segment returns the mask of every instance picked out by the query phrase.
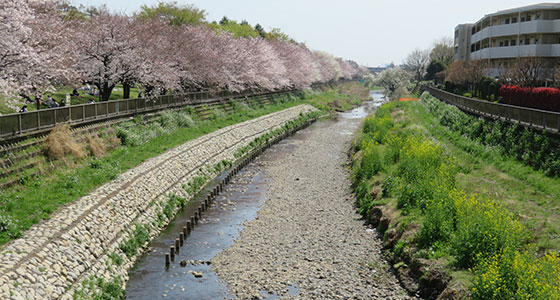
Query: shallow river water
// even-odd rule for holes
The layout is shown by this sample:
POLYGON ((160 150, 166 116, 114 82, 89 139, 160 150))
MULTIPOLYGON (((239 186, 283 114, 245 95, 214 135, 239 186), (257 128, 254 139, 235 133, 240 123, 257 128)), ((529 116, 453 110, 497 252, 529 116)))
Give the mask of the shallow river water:
MULTIPOLYGON (((254 162, 247 166, 228 184, 203 216, 199 223, 190 234, 169 267, 165 267, 165 253, 169 253, 169 248, 174 244, 178 234, 208 192, 204 190, 181 212, 162 234, 152 241, 147 252, 139 260, 134 268, 130 271, 126 294, 128 299, 234 299, 228 292, 227 286, 212 270, 211 259, 219 252, 230 247, 243 229, 243 222, 255 219, 267 195, 267 177, 259 167, 264 163, 280 159, 290 154, 293 147, 290 139, 300 139, 313 132, 314 125, 303 132, 299 132, 275 145, 266 151, 254 162), (180 261, 185 261, 185 267, 181 266, 180 261)), ((382 92, 375 91, 371 93, 373 100, 351 111, 339 114, 339 119, 355 119, 364 118, 383 102, 385 98, 382 92)), ((278 299, 278 295, 262 293, 267 300, 278 299)), ((293 285, 288 292, 293 295, 298 293, 297 287, 293 285)))

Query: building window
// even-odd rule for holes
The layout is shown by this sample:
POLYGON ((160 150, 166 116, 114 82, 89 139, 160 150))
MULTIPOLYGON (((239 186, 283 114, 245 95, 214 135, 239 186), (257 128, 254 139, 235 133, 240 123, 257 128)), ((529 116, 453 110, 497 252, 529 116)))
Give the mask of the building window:
POLYGON ((512 46, 516 46, 516 40, 511 40, 510 45, 512 46))
POLYGON ((513 17, 511 21, 511 23, 517 23, 517 17, 513 17))
POLYGON ((509 18, 505 20, 505 24, 510 24, 510 19, 509 18))
POLYGON ((520 22, 525 22, 525 17, 521 17, 520 22))
POLYGON ((502 41, 500 42, 499 43, 499 47, 503 47, 504 46, 504 42, 502 41))
POLYGON ((507 40, 504 42, 504 46, 507 47, 509 46, 509 40, 507 40))

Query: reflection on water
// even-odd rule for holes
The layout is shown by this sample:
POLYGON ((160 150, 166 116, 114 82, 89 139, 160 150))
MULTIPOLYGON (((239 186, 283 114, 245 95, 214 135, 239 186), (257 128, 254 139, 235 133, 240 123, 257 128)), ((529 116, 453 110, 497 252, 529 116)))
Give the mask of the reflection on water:
POLYGON ((383 104, 386 100, 385 94, 381 91, 370 91, 370 97, 374 100, 363 102, 365 104, 350 111, 341 113, 339 115, 344 118, 355 119, 359 119, 364 118, 368 115, 378 107, 383 104))

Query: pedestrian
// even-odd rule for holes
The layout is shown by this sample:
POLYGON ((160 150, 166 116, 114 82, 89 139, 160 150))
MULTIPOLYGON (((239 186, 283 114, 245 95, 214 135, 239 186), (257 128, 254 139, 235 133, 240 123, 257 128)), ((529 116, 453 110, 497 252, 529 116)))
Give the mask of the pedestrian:
POLYGON ((19 113, 22 113, 27 112, 27 105, 23 105, 23 106, 19 111, 19 113))
MULTIPOLYGON (((66 94, 66 98, 65 105, 66 105, 70 106, 71 104, 71 95, 67 93, 66 94)), ((74 91, 76 91, 77 92, 75 88, 74 91)))
POLYGON ((49 108, 53 108, 54 102, 54 100, 50 94, 47 98, 46 103, 47 107, 49 108))

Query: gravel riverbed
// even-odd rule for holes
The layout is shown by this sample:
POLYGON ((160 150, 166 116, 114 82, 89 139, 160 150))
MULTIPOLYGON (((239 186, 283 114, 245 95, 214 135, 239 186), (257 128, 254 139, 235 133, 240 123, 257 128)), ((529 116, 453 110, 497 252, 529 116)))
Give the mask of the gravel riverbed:
POLYGON ((348 150, 354 133, 358 128, 361 119, 345 119, 320 122, 301 132, 289 140, 292 145, 292 152, 281 159, 270 162, 260 162, 265 173, 271 180, 268 187, 269 193, 256 220, 246 222, 244 231, 233 246, 217 255, 212 261, 216 273, 227 282, 233 294, 239 299, 344 299, 411 299, 399 284, 382 254, 382 244, 377 232, 367 227, 353 205, 354 197, 350 190, 349 171, 346 166, 348 150))

